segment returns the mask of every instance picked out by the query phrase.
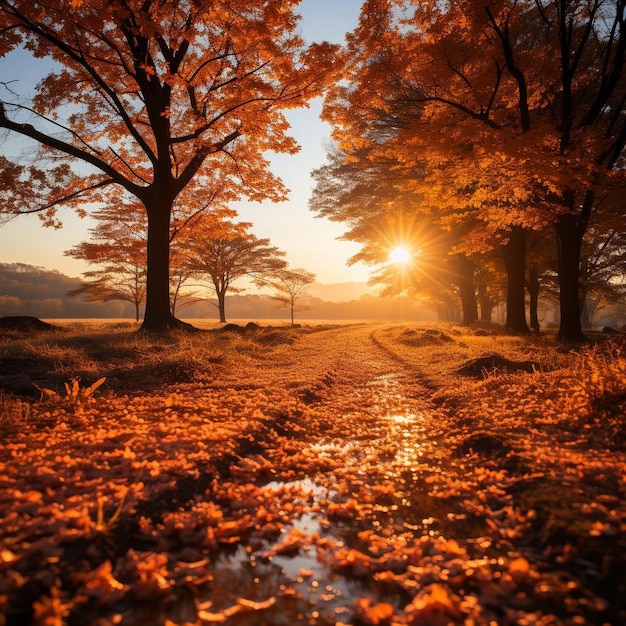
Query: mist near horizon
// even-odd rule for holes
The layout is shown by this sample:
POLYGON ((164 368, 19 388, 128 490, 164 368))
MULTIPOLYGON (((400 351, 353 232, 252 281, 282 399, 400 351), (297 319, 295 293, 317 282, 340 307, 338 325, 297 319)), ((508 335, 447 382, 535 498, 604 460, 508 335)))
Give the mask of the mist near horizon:
MULTIPOLYGON (((28 315, 44 319, 103 318, 135 318, 135 312, 132 304, 121 300, 101 301, 87 301, 81 297, 69 297, 68 292, 79 288, 83 282, 80 278, 68 276, 59 271, 20 263, 0 263, 0 316, 28 315)), ((338 319, 436 320, 437 316, 425 303, 404 297, 386 298, 379 297, 368 284, 355 282, 330 285, 317 283, 311 284, 296 316, 300 319, 338 319)), ((289 313, 267 294, 247 292, 229 294, 225 300, 228 319, 287 319, 289 313)), ((183 298, 176 314, 187 319, 218 319, 214 292, 207 291, 207 297, 193 300, 183 298)))

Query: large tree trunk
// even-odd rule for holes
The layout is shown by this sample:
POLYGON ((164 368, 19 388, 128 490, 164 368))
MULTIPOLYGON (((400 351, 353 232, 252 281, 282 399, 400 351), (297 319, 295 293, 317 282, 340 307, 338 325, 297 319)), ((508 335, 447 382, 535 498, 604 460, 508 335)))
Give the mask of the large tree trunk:
POLYGON ((147 206, 148 222, 147 257, 146 303, 142 330, 157 331, 188 326, 175 318, 170 309, 169 276, 169 235, 171 204, 164 205, 164 199, 157 199, 154 206, 147 206))
POLYGON ((530 333, 526 320, 525 307, 525 281, 526 241, 527 235, 526 230, 519 226, 514 226, 511 230, 508 243, 502 249, 507 276, 507 304, 505 328, 514 333, 530 333))
POLYGON ((574 214, 568 213, 559 216, 555 225, 557 240, 559 288, 560 322, 558 336, 559 340, 566 342, 579 342, 587 340, 582 330, 579 294, 579 270, 582 241, 585 230, 574 214))

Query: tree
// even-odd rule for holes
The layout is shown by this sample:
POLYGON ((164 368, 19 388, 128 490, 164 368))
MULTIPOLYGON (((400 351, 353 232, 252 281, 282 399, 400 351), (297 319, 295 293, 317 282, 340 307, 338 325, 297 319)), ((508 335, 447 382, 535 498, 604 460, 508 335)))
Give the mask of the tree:
POLYGON ((172 313, 175 314, 182 309, 206 300, 206 298, 197 290, 190 291, 186 289, 188 281, 193 278, 193 273, 184 266, 184 259, 179 256, 178 251, 174 248, 172 251, 170 277, 170 304, 172 313))
MULTIPOLYGON (((431 210, 423 204, 421 195, 406 187, 406 181, 398 172, 398 161, 387 154, 379 154, 371 145, 367 148, 349 150, 334 146, 327 152, 328 163, 313 172, 313 177, 316 182, 310 202, 310 208, 321 216, 344 223, 349 227, 343 238, 360 243, 363 248, 350 259, 349 263, 361 262, 377 268, 372 275, 371 284, 383 286, 383 295, 397 295, 405 292, 441 304, 442 293, 446 291, 445 308, 449 311, 451 298, 460 300, 464 323, 469 324, 476 321, 476 297, 473 283, 474 261, 455 249, 460 237, 458 226, 447 225, 444 229, 431 210), (400 265, 389 261, 390 252, 399 245, 409 253, 408 262, 400 265)), ((381 139, 377 128, 370 135, 371 143, 381 139)))
POLYGON ((278 302, 281 307, 289 310, 291 323, 293 326, 295 312, 307 310, 309 308, 301 302, 306 295, 305 290, 307 286, 315 281, 315 274, 311 272, 301 268, 291 270, 285 268, 275 273, 269 281, 265 281, 265 284, 269 284, 275 290, 271 297, 278 302))
MULTIPOLYGON (((170 300, 172 313, 207 299, 202 292, 184 290, 190 281, 198 277, 197 270, 190 261, 191 250, 197 242, 207 237, 216 236, 231 229, 231 222, 237 215, 236 211, 225 207, 213 206, 207 212, 207 206, 196 207, 187 207, 187 211, 179 211, 179 218, 173 221, 170 230, 170 300)), ((193 285, 197 287, 203 285, 193 285)))
POLYGON ((625 277, 626 273, 626 236, 623 231, 611 228, 601 230, 592 225, 588 230, 583 241, 583 263, 581 264, 580 305, 583 326, 591 327, 593 316, 602 309, 623 300, 626 293, 625 277))
POLYGON ((331 79, 336 61, 334 46, 323 44, 306 47, 297 32, 296 0, 183 0, 177 3, 164 0, 86 0, 35 2, 28 0, 0 0, 0 54, 27 49, 33 56, 60 64, 38 85, 31 102, 14 94, 15 84, 4 84, 7 95, 0 103, 0 127, 30 139, 40 146, 40 158, 54 161, 50 168, 28 168, 3 161, 0 165, 13 168, 12 185, 14 192, 4 206, 14 212, 39 210, 50 223, 59 205, 85 208, 87 201, 97 202, 112 184, 119 187, 144 205, 148 222, 146 304, 143 329, 160 329, 182 326, 169 309, 169 232, 174 202, 201 197, 203 191, 219 190, 225 202, 236 197, 283 199, 286 189, 269 171, 266 151, 293 153, 298 147, 285 133, 287 126, 282 110, 303 105, 331 79))
POLYGON ((247 276, 254 281, 263 281, 268 276, 285 268, 284 253, 270 243, 269 239, 260 239, 249 231, 253 224, 246 222, 231 222, 218 216, 209 214, 197 220, 183 242, 179 243, 179 253, 183 259, 182 263, 190 276, 210 278, 217 297, 220 322, 226 323, 225 299, 228 291, 233 291, 232 283, 247 276))
MULTIPOLYGON (((430 3, 405 0, 369 0, 363 4, 359 26, 348 38, 348 80, 335 85, 325 105, 325 117, 334 124, 334 135, 342 149, 352 152, 373 146, 382 160, 395 159, 395 176, 418 191, 422 201, 446 213, 445 219, 472 222, 472 232, 478 227, 482 244, 502 249, 508 275, 507 328, 527 333, 524 305, 526 231, 553 224, 558 240, 561 323, 559 335, 562 340, 583 340, 578 311, 578 273, 581 241, 599 197, 614 178, 623 180, 623 152, 626 136, 624 55, 626 50, 625 0, 515 0, 493 3, 471 0, 430 3)), ((465 252, 477 252, 470 246, 478 239, 470 233, 465 252)))
POLYGON ((506 279, 500 267, 501 263, 495 253, 481 255, 480 261, 476 261, 474 276, 476 287, 476 295, 480 309, 480 320, 484 322, 491 322, 494 308, 500 303, 506 300, 506 279))
POLYGON ((98 268, 82 273, 87 280, 78 288, 69 291, 67 295, 71 296, 86 295, 88 301, 105 301, 120 300, 130 302, 134 308, 136 320, 140 320, 140 310, 146 299, 146 254, 147 248, 145 214, 137 203, 125 205, 110 205, 93 214, 97 224, 90 231, 92 241, 80 243, 64 253, 74 258, 86 261, 98 268))

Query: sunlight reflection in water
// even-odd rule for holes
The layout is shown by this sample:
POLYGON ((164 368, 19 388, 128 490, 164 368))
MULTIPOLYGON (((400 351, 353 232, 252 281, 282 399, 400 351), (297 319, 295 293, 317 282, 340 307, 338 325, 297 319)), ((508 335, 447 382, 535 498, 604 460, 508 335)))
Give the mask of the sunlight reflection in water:
MULTIPOLYGON (((378 586, 375 581, 337 571, 329 554, 354 542, 352 523, 340 519, 329 522, 322 513, 310 510, 311 505, 325 507, 339 493, 308 478, 294 481, 273 481, 265 485, 268 500, 280 492, 293 492, 294 498, 308 503, 298 515, 294 515, 277 538, 266 538, 252 546, 240 546, 231 554, 222 554, 213 565, 214 581, 210 599, 219 610, 231 606, 240 596, 262 602, 274 596, 276 603, 270 608, 257 615, 237 614, 228 623, 234 626, 314 624, 320 626, 344 623, 352 613, 356 597, 368 597, 376 601, 394 601, 388 589, 378 586), (281 550, 281 543, 291 537, 296 538, 288 550, 281 550)), ((371 380, 363 407, 363 416, 376 417, 375 421, 363 420, 362 438, 322 440, 308 447, 308 452, 320 458, 341 459, 345 464, 343 471, 350 471, 347 466, 368 485, 368 465, 377 465, 387 449, 394 457, 387 477, 392 483, 408 471, 417 476, 425 451, 426 416, 409 406, 396 375, 386 374, 371 380)), ((404 494, 398 494, 397 504, 373 507, 372 529, 380 532, 398 512, 413 507, 404 494), (376 519, 380 508, 381 520, 376 519)), ((420 506, 419 519, 431 512, 420 506)), ((359 423, 361 410, 349 415, 359 423)), ((326 475, 325 483, 334 478, 332 472, 326 475)))
POLYGON ((390 430, 388 435, 392 443, 396 448, 395 461, 404 469, 416 470, 415 465, 422 461, 424 454, 424 439, 422 431, 419 427, 419 423, 424 421, 424 416, 420 413, 394 413, 384 417, 390 422, 390 430))
MULTIPOLYGON (((334 624, 349 612, 354 598, 368 593, 361 582, 349 579, 334 572, 326 565, 316 544, 316 539, 323 535, 337 546, 343 545, 341 538, 329 532, 328 527, 320 523, 320 516, 316 513, 305 513, 292 519, 289 526, 274 543, 267 541, 255 548, 240 546, 231 554, 223 554, 215 562, 213 568, 214 579, 211 597, 204 599, 213 601, 215 608, 223 609, 234 604, 239 597, 261 601, 276 596, 277 602, 273 607, 257 615, 234 615, 228 623, 239 626, 266 624, 334 624), (299 530, 303 535, 303 540, 294 553, 268 555, 283 539, 287 533, 299 530)), ((269 492, 291 490, 301 495, 310 495, 316 501, 334 494, 308 478, 287 482, 273 481, 264 486, 269 492)))
POLYGON ((400 414, 401 415, 389 415, 385 418, 396 424, 401 425, 406 425, 412 423, 416 420, 416 414, 408 414, 404 415, 400 414))
POLYGON ((351 440, 344 442, 322 442, 314 444, 308 447, 309 450, 315 452, 320 457, 333 457, 339 455, 345 455, 355 451, 359 448, 359 443, 351 440))

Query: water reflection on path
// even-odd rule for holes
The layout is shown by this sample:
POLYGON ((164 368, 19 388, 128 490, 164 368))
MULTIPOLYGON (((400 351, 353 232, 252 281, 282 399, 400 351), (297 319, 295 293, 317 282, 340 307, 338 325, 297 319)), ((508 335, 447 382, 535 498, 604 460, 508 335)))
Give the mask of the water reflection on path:
MULTIPOLYGON (((322 522, 325 518, 318 512, 308 512, 292 520, 291 526, 284 528, 280 538, 274 543, 266 541, 254 551, 249 547, 239 546, 234 553, 221 556, 214 566, 214 581, 211 591, 214 610, 225 610, 241 597, 261 602, 271 598, 277 599, 273 605, 255 614, 239 613, 228 618, 228 623, 233 625, 264 624, 282 625, 301 624, 335 624, 350 613, 354 598, 366 595, 366 590, 360 582, 348 579, 334 572, 324 560, 322 536, 335 547, 343 546, 342 540, 332 534, 322 522)), ((303 480, 286 482, 273 481, 264 487, 271 493, 283 489, 310 492, 318 505, 334 494, 308 478, 303 480)))
POLYGON ((428 446, 432 446, 432 438, 429 439, 426 426, 426 416, 423 408, 416 408, 414 402, 409 404, 396 375, 392 374, 385 374, 374 379, 371 384, 373 388, 379 389, 381 400, 377 407, 381 415, 382 423, 387 425, 388 432, 381 435, 395 447, 395 457, 392 462, 392 466, 402 471, 408 470, 416 473, 419 464, 423 459, 428 446))
POLYGON ((363 408, 350 414, 336 417, 351 422, 349 441, 323 440, 310 444, 305 453, 320 458, 329 457, 343 460, 340 469, 320 477, 287 482, 273 481, 264 486, 268 502, 276 492, 287 490, 306 495, 301 500, 308 503, 273 542, 266 539, 254 547, 241 545, 232 553, 222 555, 213 566, 214 580, 211 591, 212 610, 226 610, 242 597, 265 604, 274 599, 270 606, 254 613, 238 612, 227 619, 232 626, 270 624, 312 624, 321 625, 353 622, 355 602, 364 596, 375 602, 390 601, 387 590, 368 576, 355 576, 356 567, 346 572, 337 566, 336 552, 350 552, 358 531, 348 511, 343 517, 341 506, 352 500, 356 510, 362 504, 368 511, 374 511, 370 527, 379 533, 399 509, 405 509, 412 504, 399 493, 397 501, 390 501, 387 495, 384 503, 358 502, 363 490, 384 490, 386 485, 372 484, 371 475, 378 475, 381 482, 388 480, 397 486, 407 471, 416 476, 424 453, 425 438, 424 414, 415 401, 407 401, 396 376, 386 373, 375 377, 359 388, 341 390, 342 397, 354 393, 363 408), (367 418, 362 434, 354 425, 367 418), (384 462, 385 472, 381 477, 381 455, 386 455, 384 462), (331 507, 341 514, 328 515, 331 507))

